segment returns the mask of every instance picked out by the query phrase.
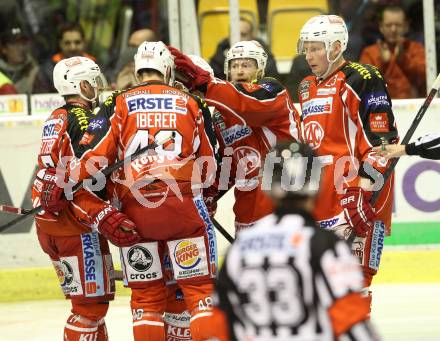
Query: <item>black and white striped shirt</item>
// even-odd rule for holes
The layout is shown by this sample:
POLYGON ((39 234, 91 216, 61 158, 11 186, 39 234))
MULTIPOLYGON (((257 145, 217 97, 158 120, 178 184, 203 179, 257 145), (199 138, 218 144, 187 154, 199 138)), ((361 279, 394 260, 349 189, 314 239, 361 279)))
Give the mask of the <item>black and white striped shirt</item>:
MULTIPOLYGON (((363 283, 363 278, 358 262, 351 252, 346 242, 337 238, 333 233, 314 227, 314 223, 307 214, 287 214, 281 216, 271 215, 263 219, 252 228, 241 232, 228 251, 217 281, 214 296, 214 305, 226 314, 232 340, 287 340, 291 341, 302 340, 316 341, 335 340, 334 332, 328 309, 343 298, 361 290, 363 283)), ((374 332, 366 321, 366 315, 349 326, 341 338, 345 340, 376 340, 374 332)))
POLYGON ((406 154, 411 155, 418 155, 424 158, 438 160, 440 160, 440 134, 427 134, 426 136, 420 137, 414 142, 406 145, 405 148, 406 154))

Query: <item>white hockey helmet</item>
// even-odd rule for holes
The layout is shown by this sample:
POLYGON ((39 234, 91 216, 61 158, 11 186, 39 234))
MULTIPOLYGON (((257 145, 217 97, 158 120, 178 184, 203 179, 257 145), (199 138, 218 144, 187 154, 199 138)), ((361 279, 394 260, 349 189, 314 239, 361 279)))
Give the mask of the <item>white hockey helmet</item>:
POLYGON ((214 76, 214 72, 212 68, 208 63, 206 60, 199 56, 195 55, 188 55, 188 56, 194 64, 206 71, 210 73, 211 76, 214 76))
POLYGON ((142 69, 150 69, 155 70, 162 74, 169 85, 173 85, 174 81, 174 57, 168 49, 166 45, 161 41, 155 42, 151 42, 145 41, 139 46, 137 51, 135 55, 134 55, 135 73, 137 76, 138 71, 142 69))
POLYGON ((345 23, 343 19, 336 15, 319 15, 311 18, 305 23, 300 32, 300 37, 298 42, 297 49, 299 54, 303 53, 304 47, 304 43, 308 41, 323 42, 328 54, 332 46, 338 40, 341 44, 341 54, 346 50, 348 42, 348 31, 345 23))
POLYGON ((86 100, 93 101, 97 99, 99 94, 98 91, 104 87, 105 83, 105 79, 102 75, 99 66, 92 60, 88 58, 80 56, 76 56, 70 58, 64 59, 58 62, 55 66, 53 72, 53 78, 54 86, 61 96, 70 95, 79 95, 86 100), (81 81, 88 81, 95 91, 95 97, 91 99, 84 96, 81 91, 80 84, 81 81))
POLYGON ((228 76, 229 70, 229 65, 231 60, 236 59, 247 58, 256 60, 257 65, 257 69, 262 72, 262 77, 264 74, 268 56, 267 54, 259 42, 255 40, 248 41, 242 41, 235 44, 227 51, 227 53, 224 65, 224 72, 226 76, 228 76))

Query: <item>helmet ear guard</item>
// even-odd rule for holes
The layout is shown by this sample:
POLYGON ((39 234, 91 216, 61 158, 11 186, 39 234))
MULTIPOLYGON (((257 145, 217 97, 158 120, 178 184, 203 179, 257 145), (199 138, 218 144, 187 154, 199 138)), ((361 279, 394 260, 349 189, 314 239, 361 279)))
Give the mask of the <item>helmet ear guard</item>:
POLYGON ((166 83, 170 85, 174 85, 175 76, 174 57, 168 49, 166 45, 161 41, 156 42, 152 42, 144 41, 139 47, 134 57, 135 71, 136 76, 139 70, 146 69, 150 69, 158 71, 164 78, 166 83))
POLYGON ((236 59, 247 58, 255 60, 257 64, 257 69, 261 74, 263 78, 265 69, 267 62, 267 54, 259 42, 255 40, 249 41, 242 41, 235 44, 228 50, 226 56, 224 64, 224 73, 228 78, 229 70, 229 65, 231 60, 236 59))

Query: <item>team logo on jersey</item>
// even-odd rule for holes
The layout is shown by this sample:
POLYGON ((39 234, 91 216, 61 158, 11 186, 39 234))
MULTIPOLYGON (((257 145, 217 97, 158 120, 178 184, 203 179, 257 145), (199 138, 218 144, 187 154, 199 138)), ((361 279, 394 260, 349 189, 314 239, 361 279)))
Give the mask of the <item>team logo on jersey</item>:
POLYGON ((247 126, 243 126, 236 124, 229 128, 221 130, 221 135, 223 139, 225 145, 228 146, 232 145, 235 142, 241 140, 252 134, 252 130, 251 128, 247 126))
POLYGON ((197 244, 189 240, 183 240, 178 243, 175 247, 174 252, 175 261, 179 267, 186 270, 195 268, 201 261, 199 248, 197 244))
POLYGON ((333 98, 331 97, 328 97, 324 98, 316 98, 303 103, 301 109, 303 118, 304 118, 310 115, 329 114, 332 112, 332 106, 333 98))
POLYGON ((377 132, 375 133, 382 132, 388 132, 389 130, 389 126, 388 117, 387 113, 383 112, 384 113, 374 113, 370 114, 370 120, 369 118, 370 128, 371 132, 377 132))
MULTIPOLYGON (((239 166, 238 167, 239 169, 244 171, 244 175, 246 175, 261 167, 261 157, 259 151, 254 148, 246 146, 242 146, 234 149, 233 156, 234 159, 239 166)), ((240 178, 239 174, 236 175, 240 178)))
POLYGON ((152 266, 153 262, 153 258, 150 252, 145 248, 141 246, 135 246, 131 248, 130 248, 127 254, 128 258, 129 265, 134 269, 140 272, 144 272, 148 270, 152 266))
POLYGON ((324 137, 324 131, 320 124, 316 121, 312 121, 305 124, 304 135, 305 135, 305 139, 312 149, 316 149, 320 147, 321 144, 324 137))

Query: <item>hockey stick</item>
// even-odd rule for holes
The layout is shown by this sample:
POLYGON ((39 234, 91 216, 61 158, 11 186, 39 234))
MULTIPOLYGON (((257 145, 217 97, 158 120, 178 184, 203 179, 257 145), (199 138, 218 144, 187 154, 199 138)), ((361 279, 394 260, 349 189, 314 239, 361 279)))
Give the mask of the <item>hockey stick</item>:
MULTIPOLYGON (((414 133, 416 129, 420 123, 425 113, 429 107, 432 101, 436 95, 440 87, 440 73, 436 79, 427 97, 422 105, 419 110, 410 127, 404 137, 400 143, 404 145, 408 144, 414 133)), ((384 179, 384 184, 388 179, 393 171, 400 158, 394 158, 391 162, 389 166, 383 175, 384 179)), ((373 206, 376 202, 381 191, 382 190, 377 190, 373 195, 371 199, 371 203, 373 206)))
MULTIPOLYGON (((418 111, 410 127, 400 143, 405 145, 409 142, 413 135, 416 129, 420 123, 425 113, 429 107, 432 101, 436 95, 440 87, 440 73, 434 82, 430 91, 424 102, 418 111)), ((384 184, 387 182, 400 158, 394 158, 387 169, 383 174, 384 184)), ((374 192, 370 201, 371 205, 374 207, 382 190, 386 186, 382 186, 382 188, 374 192)), ((351 245, 356 237, 352 232, 347 240, 351 245)))
POLYGON ((31 209, 21 208, 22 207, 17 207, 6 205, 0 205, 0 212, 4 212, 9 213, 21 215, 27 214, 31 209))
POLYGON ((223 236, 224 238, 232 244, 234 241, 235 240, 226 230, 215 218, 211 218, 211 220, 213 224, 217 229, 223 236))
MULTIPOLYGON (((132 154, 126 157, 122 160, 116 162, 111 166, 105 168, 90 177, 85 179, 81 182, 72 187, 72 194, 84 187, 84 183, 88 180, 95 179, 96 175, 102 174, 106 177, 110 175, 114 171, 120 168, 125 164, 134 160, 143 154, 150 149, 154 149, 159 146, 165 143, 174 138, 174 132, 171 135, 159 142, 154 142, 144 147, 139 149, 132 154)), ((0 233, 12 226, 43 210, 41 205, 29 210, 18 208, 13 208, 16 212, 11 213, 17 213, 22 215, 1 226, 0 227, 0 233)), ((9 212, 12 211, 10 206, 6 206, 4 207, 9 208, 9 212)))

